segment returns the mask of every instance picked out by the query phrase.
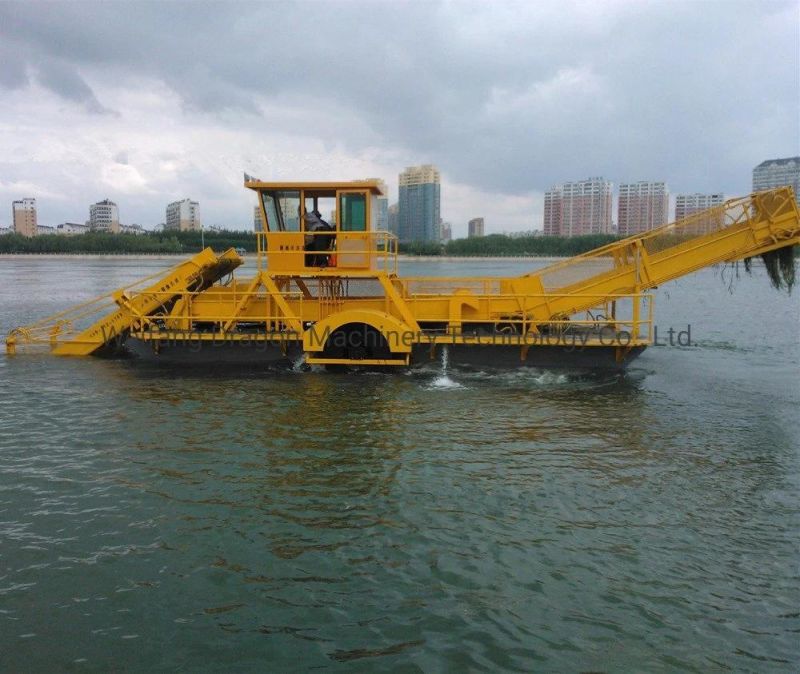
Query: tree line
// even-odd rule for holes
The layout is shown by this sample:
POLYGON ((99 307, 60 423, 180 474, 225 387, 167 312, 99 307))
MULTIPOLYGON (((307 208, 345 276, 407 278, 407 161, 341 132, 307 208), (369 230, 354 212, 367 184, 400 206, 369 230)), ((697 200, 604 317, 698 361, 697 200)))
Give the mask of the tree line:
POLYGON ((244 249, 249 252, 255 251, 256 243, 253 233, 241 231, 205 232, 202 238, 200 232, 171 230, 163 232, 148 232, 140 235, 126 234, 113 234, 98 232, 68 236, 64 235, 49 234, 32 237, 26 237, 14 233, 0 236, 0 253, 55 253, 78 254, 175 254, 199 252, 203 238, 206 247, 211 247, 217 250, 224 250, 231 247, 244 249))
MULTIPOLYGON (((126 234, 88 233, 70 236, 50 234, 27 238, 17 234, 0 235, 0 253, 129 254, 170 254, 193 253, 201 249, 202 242, 218 251, 232 247, 251 252, 256 251, 256 239, 252 231, 206 231, 202 237, 200 231, 161 231, 138 235, 126 234)), ((444 245, 432 242, 401 243, 399 249, 402 254, 421 256, 569 256, 579 254, 614 241, 616 237, 608 235, 590 235, 574 237, 537 236, 515 237, 497 234, 487 236, 453 240, 444 245)))
POLYGON ((531 236, 515 237, 499 234, 453 240, 443 245, 427 242, 400 244, 400 252, 411 255, 442 255, 458 257, 463 256, 570 256, 579 254, 607 244, 619 238, 611 235, 596 234, 572 237, 544 236, 531 236))

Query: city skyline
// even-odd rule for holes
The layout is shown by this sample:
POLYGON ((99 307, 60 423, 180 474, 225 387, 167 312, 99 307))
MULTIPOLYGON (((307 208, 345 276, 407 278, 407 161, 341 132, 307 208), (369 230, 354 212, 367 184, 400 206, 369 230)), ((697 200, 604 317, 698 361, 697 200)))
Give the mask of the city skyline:
MULTIPOLYGON (((543 217, 517 229, 503 229, 503 223, 496 223, 486 234, 497 233, 516 235, 531 231, 549 235, 578 235, 582 233, 612 233, 625 236, 647 230, 682 218, 699 210, 722 203, 725 199, 740 195, 726 195, 722 192, 704 193, 697 192, 671 193, 665 182, 644 180, 617 184, 601 177, 555 184, 545 193, 543 217), (598 181, 602 182, 610 200, 603 206, 604 218, 600 227, 576 228, 573 233, 568 226, 563 234, 561 226, 563 193, 565 187, 579 194, 583 184, 591 186, 598 181), (558 219, 559 227, 553 228, 554 218, 558 219)), ((124 224, 119 220, 117 204, 107 198, 90 206, 90 217, 86 224, 89 229, 115 232, 156 230, 162 227, 166 229, 200 229, 199 203, 188 198, 167 204, 165 221, 145 228, 138 224, 124 224), (190 220, 184 222, 174 214, 175 223, 170 224, 170 209, 188 210, 190 220), (95 222, 94 211, 102 206, 104 222, 95 222)), ((794 187, 797 200, 800 205, 800 157, 782 157, 763 160, 751 170, 753 192, 787 184, 794 187)), ((376 229, 397 232, 399 225, 399 197, 393 204, 390 193, 378 198, 376 229)), ((33 222, 37 223, 36 197, 15 199, 12 204, 13 217, 9 227, 0 223, 0 233, 13 230, 19 204, 20 218, 24 218, 23 203, 27 210, 33 209, 33 222)), ((431 165, 406 167, 398 180, 402 183, 404 174, 412 177, 411 182, 438 179, 438 169, 431 165)), ((231 227, 229 223, 208 224, 209 229, 227 228, 260 231, 260 208, 252 204, 252 224, 231 227)), ((473 222, 481 220, 480 232, 485 232, 484 218, 469 218, 460 236, 453 232, 452 223, 448 222, 450 238, 474 237, 473 222)), ((56 225, 38 224, 38 233, 56 229, 72 233, 70 226, 82 227, 67 219, 56 225)), ((372 178, 381 182, 385 191, 389 190, 387 183, 379 178, 372 178)), ((34 231, 29 224, 22 224, 24 231, 34 231)), ((442 227, 446 223, 439 217, 442 227)), ((330 218, 335 221, 335 211, 330 218)))
POLYGON ((250 195, 241 186, 241 170, 272 179, 346 179, 377 175, 388 176, 391 195, 397 191, 396 175, 408 164, 436 163, 441 172, 443 220, 453 223, 456 236, 465 235, 467 222, 476 212, 485 215, 487 228, 524 229, 541 220, 545 192, 552 183, 600 174, 618 182, 664 178, 673 192, 748 194, 751 168, 767 157, 800 155, 797 3, 646 4, 641 3, 488 5, 428 4, 315 5, 315 12, 330 38, 312 54, 286 48, 287 34, 264 39, 247 26, 288 25, 303 18, 304 6, 262 4, 231 11, 223 6, 84 4, 56 3, 44 14, 35 4, 0 4, 4 75, 0 80, 0 119, 5 130, 0 136, 0 200, 38 197, 42 223, 83 217, 84 206, 106 195, 124 207, 124 221, 161 223, 163 204, 188 193, 202 201, 204 221, 249 228, 250 195), (770 50, 738 50, 730 37, 744 31, 751 42, 771 44, 770 50), (198 54, 195 36, 206 31, 222 36, 198 54), (249 73, 267 63, 269 76, 256 82, 249 73), (88 12, 105 30, 86 33, 88 12), (764 72, 770 73, 770 95, 763 96, 764 72), (169 41, 163 41, 162 26, 173 26, 169 41), (608 44, 625 44, 624 55, 609 48, 608 44))

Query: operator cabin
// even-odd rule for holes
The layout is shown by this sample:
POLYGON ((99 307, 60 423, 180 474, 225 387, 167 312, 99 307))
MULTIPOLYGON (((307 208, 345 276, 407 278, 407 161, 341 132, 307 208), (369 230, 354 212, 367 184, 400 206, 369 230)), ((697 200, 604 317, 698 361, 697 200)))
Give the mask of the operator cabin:
POLYGON ((378 210, 377 199, 384 193, 378 180, 293 183, 260 181, 245 175, 245 186, 258 192, 264 230, 257 233, 259 256, 266 255, 268 271, 293 273, 312 270, 316 273, 334 273, 338 270, 374 270, 377 255, 382 252, 388 236, 375 236, 375 222, 378 210), (324 219, 321 213, 333 213, 330 222, 324 219))

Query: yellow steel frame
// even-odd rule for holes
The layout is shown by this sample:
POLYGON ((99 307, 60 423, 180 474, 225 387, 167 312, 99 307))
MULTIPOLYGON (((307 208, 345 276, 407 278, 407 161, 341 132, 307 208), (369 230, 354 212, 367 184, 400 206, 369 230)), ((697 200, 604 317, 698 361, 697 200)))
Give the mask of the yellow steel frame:
POLYGON ((27 326, 16 328, 9 333, 6 342, 7 353, 14 354, 19 343, 37 346, 46 345, 55 355, 90 355, 105 345, 125 336, 127 332, 144 324, 193 287, 193 292, 199 292, 230 273, 243 262, 232 248, 218 257, 208 248, 173 268, 166 275, 154 274, 106 295, 100 296, 27 326), (141 290, 142 285, 159 277, 158 281, 141 290), (95 319, 88 327, 81 329, 82 323, 95 319), (115 305, 115 310, 107 313, 115 305))
MULTIPOLYGON (((613 243, 519 277, 403 278, 397 275, 397 241, 388 233, 371 231, 368 199, 365 232, 336 231, 337 246, 331 256, 354 255, 356 262, 310 268, 302 244, 307 232, 266 232, 258 237, 259 267, 253 278, 214 285, 242 262, 232 249, 218 257, 209 249, 178 265, 154 284, 152 277, 10 333, 6 343, 9 354, 22 345, 42 346, 59 355, 88 355, 116 339, 133 336, 143 340, 274 340, 303 347, 310 361, 322 364, 407 365, 413 345, 515 346, 524 360, 530 348, 552 344, 552 338, 581 334, 583 347, 610 347, 603 330, 629 337, 625 344, 616 344, 619 359, 629 350, 653 343, 653 301, 647 290, 708 265, 739 260, 800 242, 800 215, 791 189, 783 188, 736 199, 671 225, 613 243), (354 361, 326 356, 324 344, 314 337, 324 330, 335 330, 349 324, 369 325, 386 337, 392 357, 354 361), (338 246, 339 242, 355 241, 353 248, 338 246), (111 305, 113 312, 100 316, 111 305)), ((380 189, 375 183, 250 183, 252 189, 327 190, 336 193, 358 191, 373 194, 380 189)))

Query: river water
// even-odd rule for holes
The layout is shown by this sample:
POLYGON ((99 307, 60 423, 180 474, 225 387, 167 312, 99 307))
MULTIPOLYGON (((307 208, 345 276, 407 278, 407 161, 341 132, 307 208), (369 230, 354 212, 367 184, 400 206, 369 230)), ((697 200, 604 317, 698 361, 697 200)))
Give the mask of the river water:
MULTIPOLYGON (((367 671, 655 671, 797 671, 800 666, 800 352, 800 298, 772 291, 760 266, 729 288, 731 273, 710 269, 658 289, 655 310, 660 335, 690 327, 693 345, 651 347, 624 376, 548 371, 444 371, 439 363, 405 374, 276 373, 163 370, 129 361, 0 354, 0 671, 367 671)), ((0 259, 0 333, 173 263, 167 260, 24 258, 0 259)), ((429 275, 516 274, 533 266, 520 261, 405 262, 403 273, 429 275)))

